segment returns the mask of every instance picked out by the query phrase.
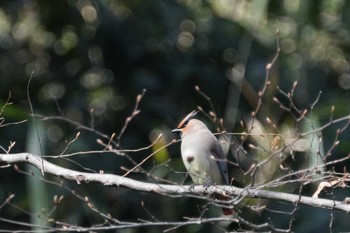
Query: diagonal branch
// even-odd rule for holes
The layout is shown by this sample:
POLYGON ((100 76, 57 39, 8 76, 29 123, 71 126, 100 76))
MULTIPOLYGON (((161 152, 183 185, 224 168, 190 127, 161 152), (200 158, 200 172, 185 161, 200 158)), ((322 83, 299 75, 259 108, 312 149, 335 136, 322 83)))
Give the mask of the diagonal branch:
POLYGON ((157 193, 163 195, 197 195, 198 197, 204 194, 223 193, 223 190, 233 196, 247 198, 258 198, 282 201, 297 204, 302 204, 320 208, 340 210, 350 214, 350 205, 340 201, 329 200, 327 199, 315 198, 293 194, 271 191, 255 189, 254 187, 244 189, 231 186, 212 186, 208 187, 198 186, 193 187, 181 185, 165 185, 161 184, 144 182, 117 175, 109 174, 102 174, 81 172, 61 167, 42 159, 41 157, 30 153, 19 153, 17 154, 0 154, 0 162, 3 163, 13 164, 18 163, 27 163, 32 165, 46 173, 54 175, 68 180, 72 180, 78 183, 84 182, 86 183, 93 182, 100 183, 104 185, 122 187, 137 191, 157 193))

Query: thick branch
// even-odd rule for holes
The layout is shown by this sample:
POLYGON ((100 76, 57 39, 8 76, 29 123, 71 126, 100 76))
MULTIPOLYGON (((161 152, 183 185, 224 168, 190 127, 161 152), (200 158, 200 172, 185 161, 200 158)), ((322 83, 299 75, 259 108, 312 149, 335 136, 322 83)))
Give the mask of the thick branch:
POLYGON ((167 185, 143 182, 120 176, 111 174, 102 174, 81 172, 61 167, 42 159, 40 156, 35 155, 28 153, 20 153, 16 154, 0 154, 0 162, 9 164, 20 163, 29 163, 45 173, 61 177, 68 180, 72 180, 79 183, 83 182, 87 183, 92 182, 102 183, 100 184, 127 188, 129 189, 146 192, 152 192, 164 195, 197 195, 215 193, 221 193, 224 191, 234 196, 250 198, 258 198, 282 201, 297 204, 302 204, 320 208, 335 209, 350 213, 350 205, 343 202, 297 195, 271 191, 254 189, 254 187, 245 189, 239 188, 232 186, 209 186, 211 187, 196 186, 190 189, 190 186, 176 185, 167 185))

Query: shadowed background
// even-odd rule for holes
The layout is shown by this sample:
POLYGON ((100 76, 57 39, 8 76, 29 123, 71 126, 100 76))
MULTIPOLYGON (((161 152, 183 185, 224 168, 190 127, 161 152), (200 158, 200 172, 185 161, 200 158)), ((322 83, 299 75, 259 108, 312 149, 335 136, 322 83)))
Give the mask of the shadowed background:
MULTIPOLYGON (((27 86, 30 75, 34 71, 29 90, 34 113, 46 115, 60 115, 90 127, 93 117, 93 127, 106 134, 119 133, 127 118, 132 113, 136 96, 147 89, 139 107, 141 111, 129 124, 120 142, 122 148, 140 148, 148 145, 162 132, 164 136, 164 141, 148 150, 129 155, 136 161, 140 161, 155 150, 176 137, 169 132, 178 125, 180 119, 199 105, 207 112, 211 110, 211 102, 219 118, 223 117, 227 131, 241 130, 238 122, 251 115, 253 98, 247 91, 239 88, 243 78, 256 94, 263 88, 267 65, 276 54, 276 30, 280 29, 278 36, 281 52, 270 76, 272 88, 267 91, 264 105, 269 116, 277 122, 285 121, 285 113, 271 99, 277 95, 276 86, 287 92, 298 81, 294 97, 295 104, 301 109, 310 107, 322 90, 321 95, 313 111, 313 119, 319 126, 326 123, 331 115, 331 106, 335 105, 334 118, 348 115, 350 111, 350 76, 349 72, 350 26, 350 2, 341 0, 307 1, 285 0, 281 1, 199 0, 90 1, 86 0, 49 1, 33 0, 1 0, 0 8, 0 105, 4 104, 10 93, 12 105, 7 107, 1 115, 8 123, 29 118, 30 108, 27 96, 27 86), (195 84, 210 98, 210 103, 195 90, 195 84)), ((178 198, 174 199, 92 184, 78 185, 66 183, 91 199, 99 208, 125 221, 140 218, 149 218, 141 204, 142 200, 149 212, 166 220, 182 220, 182 216, 197 216, 196 201, 178 198)), ((67 152, 83 151, 103 149, 96 141, 97 136, 60 121, 44 121, 34 126, 31 122, 0 128, 0 145, 6 149, 10 141, 17 141, 11 152, 33 150, 40 154, 58 155, 62 152, 70 140, 81 130, 80 138, 70 146, 67 152), (36 128, 40 133, 42 147, 30 148, 37 143, 28 139, 38 138, 36 128)), ((50 207, 53 195, 66 195, 65 200, 54 213, 62 221, 88 226, 98 220, 75 198, 63 189, 45 184, 42 193, 50 207)), ((82 166, 67 160, 52 160, 57 164, 79 170, 86 168, 96 171, 103 170, 107 173, 125 174, 121 167, 132 168, 131 164, 124 158, 109 154, 78 155, 70 158, 82 166)), ((10 192, 16 194, 15 204, 30 210, 35 201, 28 199, 33 189, 24 176, 10 168, 0 169, 0 200, 4 200, 10 192)), ((145 169, 160 166, 155 171, 157 176, 181 183, 184 176, 184 167, 180 158, 179 143, 167 148, 146 163, 145 169), (159 165, 167 161, 174 172, 159 165)), ((298 232, 314 231, 327 228, 331 218, 330 211, 307 208, 296 212, 292 230, 298 232)), ((287 228, 291 217, 264 212, 250 220, 259 224, 277 216, 282 218, 273 224, 283 228, 287 228)), ((332 153, 332 159, 340 158, 349 153, 350 134, 348 129, 339 139, 341 143, 332 153)), ((9 218, 26 221, 30 217, 12 209, 4 209, 0 214, 9 218)), ((349 230, 344 219, 347 215, 335 216, 333 231, 349 230)), ((328 129, 323 132, 325 150, 333 144, 336 131, 328 129)), ((129 177, 154 182, 142 173, 135 173, 129 177)), ((186 227, 187 233, 201 230, 202 225, 186 227)), ((339 190, 340 201, 348 195, 348 191, 339 190)), ((342 164, 334 168, 341 173, 347 164, 342 164)), ((136 228, 129 232, 145 232, 148 230, 136 228)), ((213 131, 216 127, 202 115, 213 131)), ((11 229, 11 223, 0 228, 11 229)), ((314 190, 306 190, 306 195, 311 195, 314 190)), ((208 232, 216 228, 208 224, 208 232)), ((154 232, 162 229, 148 229, 154 232)))

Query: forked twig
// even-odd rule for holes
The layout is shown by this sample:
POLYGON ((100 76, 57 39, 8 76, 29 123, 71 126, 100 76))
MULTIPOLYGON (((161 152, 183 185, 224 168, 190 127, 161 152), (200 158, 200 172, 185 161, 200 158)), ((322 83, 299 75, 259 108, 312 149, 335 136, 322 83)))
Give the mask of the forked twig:
POLYGON ((133 111, 131 115, 125 119, 125 121, 124 125, 121 130, 116 139, 118 146, 120 141, 120 140, 126 129, 131 120, 138 114, 140 113, 140 110, 138 108, 140 102, 144 96, 146 89, 143 89, 142 93, 137 96, 136 99, 135 105, 133 111))

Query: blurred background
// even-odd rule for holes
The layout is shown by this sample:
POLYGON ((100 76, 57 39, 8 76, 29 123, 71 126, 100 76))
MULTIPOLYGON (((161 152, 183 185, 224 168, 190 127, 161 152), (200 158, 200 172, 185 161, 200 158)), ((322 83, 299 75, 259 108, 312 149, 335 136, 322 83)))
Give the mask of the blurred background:
MULTIPOLYGON (((350 78, 349 67, 350 33, 350 2, 343 0, 316 0, 310 1, 288 0, 273 1, 261 0, 246 1, 240 0, 137 0, 131 1, 105 0, 101 1, 85 0, 46 1, 41 0, 1 0, 0 8, 0 105, 4 105, 10 94, 12 105, 5 108, 1 115, 6 123, 29 119, 26 123, 0 128, 0 145, 6 149, 11 141, 16 141, 11 153, 27 151, 49 155, 104 149, 95 141, 100 137, 94 133, 79 129, 75 126, 59 120, 43 121, 39 119, 33 124, 27 93, 29 78, 34 70, 28 93, 35 113, 50 116, 62 116, 95 129, 107 135, 118 134, 134 108, 136 96, 146 90, 139 105, 140 113, 133 118, 120 140, 120 148, 135 149, 149 145, 161 132, 164 137, 148 150, 128 154, 136 163, 175 138, 170 132, 183 117, 199 105, 207 112, 215 110, 217 117, 223 118, 225 128, 232 132, 242 132, 239 122, 250 116, 256 103, 254 97, 264 86, 267 65, 276 54, 278 43, 281 49, 279 56, 270 73, 271 83, 263 98, 265 111, 260 120, 268 116, 280 125, 291 121, 293 112, 284 111, 271 99, 276 96, 288 105, 288 100, 279 93, 277 87, 286 92, 290 91, 294 82, 298 80, 293 99, 298 109, 312 109, 309 115, 316 129, 328 122, 332 114, 335 119, 350 114, 350 78), (80 137, 65 150, 68 142, 75 138, 76 132, 81 132, 80 137), (210 102, 194 89, 196 85, 210 98, 210 102)), ((0 203, 11 193, 16 195, 12 202, 33 216, 11 206, 1 209, 0 216, 18 221, 35 222, 35 216, 53 208, 52 199, 54 195, 65 195, 63 201, 49 216, 59 221, 84 226, 96 225, 102 219, 92 213, 84 203, 65 189, 16 172, 12 167, 0 169, 0 203)), ((205 203, 188 198, 171 198, 94 184, 77 185, 72 182, 62 181, 70 188, 89 198, 102 211, 124 221, 150 218, 146 210, 163 221, 179 221, 186 217, 198 216, 198 205, 205 203)), ((322 231, 330 228, 334 231, 349 231, 348 216, 341 213, 301 206, 292 216, 266 211, 246 218, 256 224, 272 221, 274 226, 300 232, 322 231)), ((148 173, 138 172, 130 174, 130 178, 152 182, 149 173, 170 182, 189 184, 180 156, 179 143, 162 150, 144 164, 144 168, 148 173)), ((53 163, 81 171, 114 173, 121 175, 126 172, 121 167, 132 168, 132 163, 124 157, 108 153, 72 156, 69 160, 48 158, 53 163)), ((350 151, 350 131, 346 130, 337 138, 340 142, 327 161, 345 157, 350 151)), ((333 145, 339 125, 322 130, 324 152, 333 145)), ((203 224, 180 228, 173 231, 200 232, 220 230, 215 225, 203 224)), ((330 190, 327 197, 342 200, 350 193, 346 189, 330 190)), ((135 228, 126 232, 160 232, 167 228, 135 228)), ((292 205, 273 203, 272 209, 288 211, 294 210, 292 205)), ((0 221, 0 229, 23 229, 23 227, 0 221)), ((342 173, 348 162, 327 168, 342 173)), ((215 124, 202 114, 201 118, 215 131, 215 124)), ((315 191, 307 187, 302 193, 310 196, 315 191)), ((62 182, 57 178, 48 176, 45 178, 62 182)), ((300 131, 313 130, 309 125, 300 131)), ((219 214, 214 206, 211 215, 219 214)), ((21 165, 23 170, 35 170, 21 165)), ((233 225, 227 229, 240 229, 233 225)))

